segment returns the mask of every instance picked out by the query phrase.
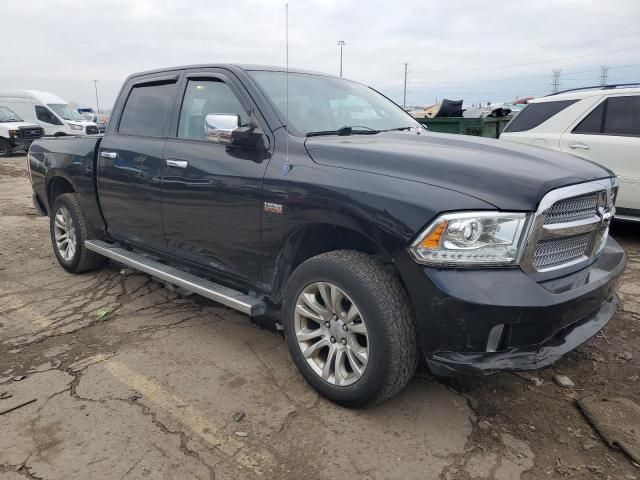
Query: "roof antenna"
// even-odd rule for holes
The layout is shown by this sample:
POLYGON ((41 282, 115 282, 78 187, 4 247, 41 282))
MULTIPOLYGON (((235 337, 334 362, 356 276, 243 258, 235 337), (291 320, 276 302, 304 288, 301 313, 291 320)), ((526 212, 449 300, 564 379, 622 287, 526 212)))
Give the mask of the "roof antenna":
POLYGON ((289 118, 288 120, 289 112, 289 53, 288 30, 289 25, 288 22, 288 3, 285 3, 285 30, 286 52, 286 111, 285 118, 286 122, 285 126, 286 140, 286 144, 285 173, 287 173, 290 168, 289 159, 289 132, 288 128, 289 118))

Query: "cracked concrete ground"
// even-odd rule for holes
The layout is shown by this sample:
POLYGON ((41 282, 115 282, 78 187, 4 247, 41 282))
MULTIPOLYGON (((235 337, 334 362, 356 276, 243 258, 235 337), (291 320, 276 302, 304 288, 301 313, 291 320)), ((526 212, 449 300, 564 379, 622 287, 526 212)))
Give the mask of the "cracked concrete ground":
POLYGON ((622 454, 605 446, 576 410, 574 399, 587 393, 614 392, 638 401, 640 255, 637 229, 626 227, 618 231, 632 260, 621 286, 623 307, 605 333, 559 363, 554 370, 534 374, 544 381, 540 387, 521 377, 508 374, 479 379, 435 380, 425 373, 418 375, 400 395, 378 407, 362 410, 346 410, 318 397, 296 371, 280 336, 252 325, 244 316, 194 295, 185 299, 144 275, 121 271, 112 264, 97 272, 74 276, 59 268, 51 251, 47 220, 36 216, 30 202, 30 189, 23 156, 0 160, 0 392, 11 396, 0 400, 0 412, 30 401, 36 401, 0 416, 0 478, 10 480, 25 478, 54 479, 302 479, 356 478, 377 479, 523 479, 566 477, 640 479, 640 472, 622 454), (568 392, 549 381, 555 370, 570 376, 577 387, 568 392), (240 410, 246 415, 238 422, 232 417, 240 410))

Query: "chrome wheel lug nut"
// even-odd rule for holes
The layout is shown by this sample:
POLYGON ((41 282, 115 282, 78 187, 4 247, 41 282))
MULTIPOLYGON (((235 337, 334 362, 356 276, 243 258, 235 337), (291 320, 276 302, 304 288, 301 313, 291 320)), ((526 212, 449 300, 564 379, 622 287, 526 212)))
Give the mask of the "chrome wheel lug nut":
POLYGON ((335 337, 332 336, 330 339, 331 343, 335 343, 336 341, 335 337))
POLYGON ((330 328, 330 322, 328 321, 327 320, 324 324, 326 328, 330 328))
POLYGON ((341 341, 342 344, 346 346, 347 342, 347 340, 343 338, 341 341))
POLYGON ((347 325, 345 324, 343 324, 342 329, 345 331, 349 330, 348 329, 347 325))

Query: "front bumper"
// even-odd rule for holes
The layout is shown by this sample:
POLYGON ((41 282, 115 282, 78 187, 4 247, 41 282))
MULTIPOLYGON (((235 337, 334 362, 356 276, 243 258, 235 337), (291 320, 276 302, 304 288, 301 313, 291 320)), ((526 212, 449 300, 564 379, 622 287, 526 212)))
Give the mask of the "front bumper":
POLYGON ((547 367, 600 331, 615 314, 617 304, 615 285, 626 264, 626 257, 623 250, 615 240, 609 238, 603 253, 592 265, 566 276, 538 283, 519 269, 482 269, 473 270, 428 268, 403 262, 404 277, 418 320, 418 328, 423 352, 432 371, 439 375, 453 375, 467 373, 489 374, 500 371, 537 369, 547 367))

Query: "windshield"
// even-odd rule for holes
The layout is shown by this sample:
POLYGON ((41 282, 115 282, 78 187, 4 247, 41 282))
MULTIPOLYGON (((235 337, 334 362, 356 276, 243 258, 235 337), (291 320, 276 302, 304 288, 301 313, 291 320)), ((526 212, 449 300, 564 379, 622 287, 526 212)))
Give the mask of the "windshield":
POLYGON ((6 107, 0 106, 0 122, 19 122, 23 120, 14 112, 10 109, 6 107))
POLYGON ((71 108, 70 104, 48 104, 48 108, 49 107, 57 114, 61 117, 66 120, 79 121, 86 121, 78 112, 71 108))
MULTIPOLYGON (((374 133, 378 131, 415 128, 421 128, 419 124, 408 114, 399 107, 369 87, 347 80, 326 76, 309 74, 289 73, 288 86, 289 94, 288 119, 291 129, 305 135, 317 132, 349 134, 353 132, 374 133), (345 130, 345 126, 352 129, 345 130)), ((286 72, 264 71, 250 71, 251 75, 280 112, 282 118, 287 118, 286 91, 286 72)))

